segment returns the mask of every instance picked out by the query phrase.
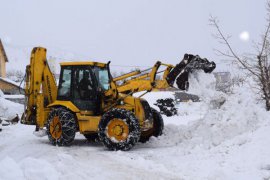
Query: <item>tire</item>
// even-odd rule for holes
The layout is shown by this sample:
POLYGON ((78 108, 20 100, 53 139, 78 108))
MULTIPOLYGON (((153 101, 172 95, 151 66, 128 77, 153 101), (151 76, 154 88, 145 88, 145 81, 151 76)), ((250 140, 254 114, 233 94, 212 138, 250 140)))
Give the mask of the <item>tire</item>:
POLYGON ((114 109, 110 110, 103 115, 99 124, 99 133, 98 133, 100 141, 110 150, 124 150, 122 151, 130 150, 138 141, 140 137, 141 132, 140 129, 139 121, 138 120, 133 113, 127 110, 123 109, 112 108, 114 109))
POLYGON ((48 138, 51 144, 61 146, 69 146, 74 140, 77 128, 76 118, 75 117, 73 113, 65 108, 55 108, 49 113, 47 126, 47 130, 48 138))
POLYGON ((140 142, 144 143, 148 141, 149 141, 150 137, 153 136, 157 137, 162 135, 163 133, 164 126, 164 122, 162 117, 160 113, 158 111, 151 107, 152 114, 153 118, 153 129, 152 134, 151 134, 147 136, 143 136, 140 138, 140 142))
POLYGON ((154 127, 153 136, 157 137, 162 135, 163 133, 164 126, 164 122, 162 117, 159 112, 155 109, 151 107, 151 109, 153 117, 154 123, 154 127))
POLYGON ((85 137, 88 141, 93 142, 99 142, 99 138, 97 133, 93 133, 95 134, 84 134, 85 137))

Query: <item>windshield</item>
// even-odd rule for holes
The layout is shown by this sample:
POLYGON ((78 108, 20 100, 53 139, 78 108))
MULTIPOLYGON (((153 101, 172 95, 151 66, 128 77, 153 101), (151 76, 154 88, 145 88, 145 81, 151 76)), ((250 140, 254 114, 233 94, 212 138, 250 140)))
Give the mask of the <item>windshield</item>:
POLYGON ((103 90, 108 90, 110 86, 109 81, 110 83, 109 78, 109 74, 107 68, 105 68, 95 67, 94 70, 96 76, 99 83, 99 84, 103 90))

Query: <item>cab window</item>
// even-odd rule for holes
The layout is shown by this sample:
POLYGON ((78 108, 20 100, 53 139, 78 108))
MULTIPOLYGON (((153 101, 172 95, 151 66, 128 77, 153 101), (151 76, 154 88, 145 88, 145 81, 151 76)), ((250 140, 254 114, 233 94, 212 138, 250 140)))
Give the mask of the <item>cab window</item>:
POLYGON ((69 98, 71 94, 71 88, 70 90, 71 84, 71 67, 67 67, 63 69, 62 70, 60 77, 59 87, 58 92, 58 97, 60 97, 64 99, 67 98, 69 98))
POLYGON ((109 78, 109 74, 107 68, 102 68, 96 67, 95 70, 95 74, 97 78, 99 85, 104 91, 108 90, 110 86, 109 81, 110 83, 109 78))

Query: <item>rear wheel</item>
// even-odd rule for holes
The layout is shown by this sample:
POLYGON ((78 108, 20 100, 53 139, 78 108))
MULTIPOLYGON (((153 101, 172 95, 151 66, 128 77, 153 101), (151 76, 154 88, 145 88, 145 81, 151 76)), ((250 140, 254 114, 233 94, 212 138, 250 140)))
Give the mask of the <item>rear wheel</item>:
POLYGON ((132 148, 138 141, 140 137, 140 132, 141 134, 139 122, 138 120, 133 113, 127 110, 123 109, 117 109, 115 108, 107 112, 102 116, 99 126, 99 133, 98 133, 100 141, 110 150, 128 150, 132 148))
POLYGON ((75 137, 77 126, 75 117, 73 113, 68 110, 64 108, 56 108, 51 111, 48 117, 47 130, 47 132, 49 140, 53 145, 66 146, 70 145, 73 141, 75 137))
POLYGON ((157 137, 162 135, 163 133, 164 126, 164 122, 162 117, 158 111, 151 107, 151 111, 153 116, 153 129, 151 134, 146 136, 142 136, 139 141, 143 143, 146 142, 151 138, 149 137, 153 136, 157 137))

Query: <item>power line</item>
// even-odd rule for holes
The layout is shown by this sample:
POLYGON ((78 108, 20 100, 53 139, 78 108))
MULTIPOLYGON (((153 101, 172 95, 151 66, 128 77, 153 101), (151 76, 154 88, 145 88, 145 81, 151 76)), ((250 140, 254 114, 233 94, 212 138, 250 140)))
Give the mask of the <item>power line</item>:
POLYGON ((109 66, 120 67, 139 67, 148 68, 152 66, 142 66, 128 65, 111 65, 109 66))
MULTIPOLYGON (((153 66, 145 66, 131 65, 121 65, 117 64, 115 65, 111 65, 109 66, 116 67, 130 67, 133 68, 131 67, 136 68, 148 68, 153 66)), ((62 60, 68 61, 72 61, 71 62, 75 60, 73 60, 64 58, 55 56, 49 56, 48 60, 49 59, 62 60)))

